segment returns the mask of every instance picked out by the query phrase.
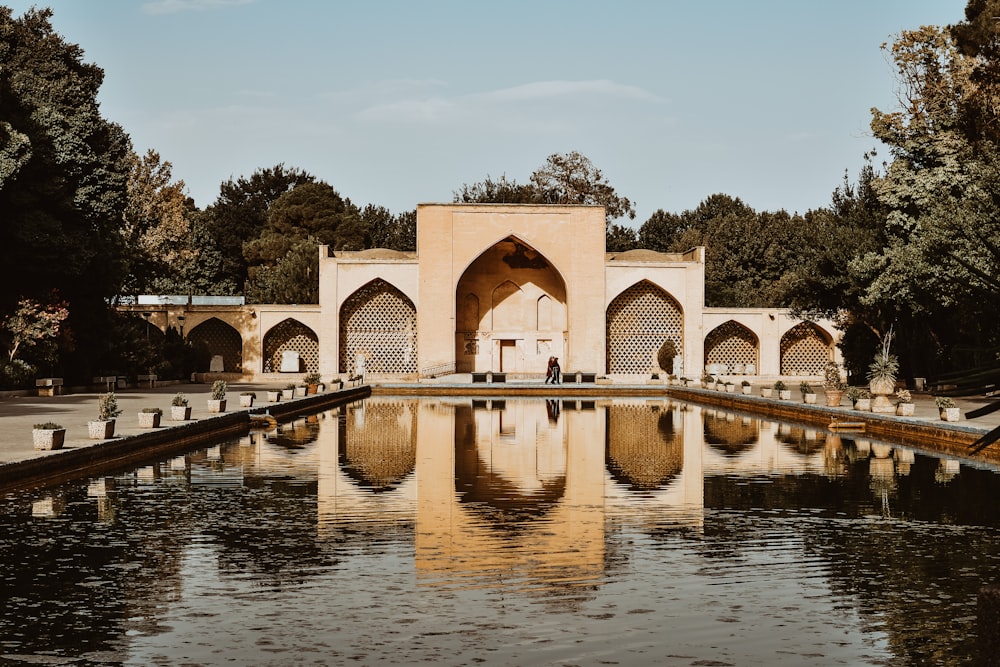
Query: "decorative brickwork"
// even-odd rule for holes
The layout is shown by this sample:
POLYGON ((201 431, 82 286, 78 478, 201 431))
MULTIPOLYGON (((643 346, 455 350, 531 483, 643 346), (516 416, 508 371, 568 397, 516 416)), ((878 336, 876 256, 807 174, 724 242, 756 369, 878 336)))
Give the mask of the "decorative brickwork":
POLYGON ((747 373, 748 365, 755 369, 759 369, 758 353, 758 339, 749 329, 731 319, 710 332, 705 341, 705 365, 724 364, 728 373, 742 374, 747 373))
POLYGON ((683 351, 683 317, 679 304, 666 292, 647 281, 641 281, 625 290, 612 301, 607 310, 607 367, 609 373, 646 373, 657 365, 656 354, 665 341, 669 339, 673 341, 678 352, 683 351))
MULTIPOLYGON (((242 339, 238 331, 230 325, 217 318, 212 318, 195 327, 187 334, 186 339, 195 346, 202 344, 206 346, 210 356, 222 355, 225 372, 242 372, 242 339)), ((202 368, 198 371, 205 372, 210 368, 202 368)))
POLYGON ((280 371, 282 354, 286 351, 296 351, 303 362, 305 372, 319 372, 319 350, 318 337, 314 331, 300 322, 291 318, 287 318, 268 331, 264 336, 263 347, 264 352, 263 373, 275 373, 280 371))
POLYGON ((377 278, 359 289, 344 302, 340 315, 340 372, 355 372, 357 354, 365 355, 365 369, 367 373, 385 373, 398 374, 415 373, 417 369, 417 321, 415 308, 409 298, 389 283, 377 278))
POLYGON ((791 329, 782 336, 780 347, 781 358, 780 363, 780 374, 787 375, 822 376, 827 363, 832 359, 831 342, 823 332, 814 324, 810 322, 802 322, 791 329))

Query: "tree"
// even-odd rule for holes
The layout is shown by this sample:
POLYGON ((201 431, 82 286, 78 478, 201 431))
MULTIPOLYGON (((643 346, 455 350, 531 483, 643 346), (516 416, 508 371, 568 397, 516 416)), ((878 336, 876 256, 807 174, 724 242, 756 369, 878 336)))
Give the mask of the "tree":
POLYGON ((107 301, 115 295, 124 274, 122 220, 126 204, 130 143, 123 129, 101 117, 97 96, 104 74, 98 66, 84 63, 82 48, 64 41, 51 27, 51 9, 33 9, 16 19, 9 8, 0 7, 0 188, 0 223, 3 233, 0 256, 0 312, 14 313, 18 294, 40 300, 54 288, 71 307, 68 321, 82 350, 62 372, 69 377, 88 377, 93 352, 105 344, 107 301))
POLYGON ((514 179, 508 180, 506 175, 502 175, 498 180, 494 180, 488 175, 483 181, 469 185, 464 183, 460 190, 453 193, 455 202, 468 203, 496 203, 519 204, 532 204, 545 203, 541 194, 533 185, 525 184, 518 184, 514 179))
POLYGON ((411 251, 416 249, 416 210, 394 215, 386 208, 369 204, 361 211, 360 218, 361 224, 368 232, 371 247, 378 248, 386 248, 404 251, 411 251))
POLYGON ((309 294, 318 294, 318 272, 302 272, 299 260, 290 258, 284 269, 280 265, 293 250, 301 256, 305 252, 300 245, 305 242, 313 248, 313 262, 318 263, 318 245, 327 245, 338 250, 359 250, 367 247, 367 233, 361 221, 361 214, 349 199, 343 199, 328 183, 304 183, 281 196, 272 204, 266 227, 257 239, 244 245, 244 256, 248 266, 247 290, 253 301, 281 303, 316 303, 300 300, 303 286, 283 284, 280 280, 310 280, 309 294), (267 295, 273 295, 275 300, 267 299, 267 295))
POLYGON ((242 290, 248 276, 248 266, 243 251, 244 244, 256 240, 266 227, 271 205, 280 197, 300 185, 315 182, 315 177, 304 171, 279 164, 274 167, 257 170, 250 176, 224 182, 220 187, 220 194, 214 203, 206 209, 205 228, 211 237, 214 250, 221 261, 218 274, 207 278, 205 282, 222 287, 232 287, 230 294, 237 294, 242 290))
POLYGON ((188 216, 194 204, 184 193, 184 181, 171 182, 173 165, 162 160, 157 152, 150 150, 143 157, 133 154, 130 157, 131 170, 128 184, 128 202, 125 210, 123 231, 127 253, 126 259, 128 271, 121 294, 147 293, 156 285, 171 276, 181 264, 187 264, 198 255, 197 248, 190 244, 191 227, 188 216))
POLYGON ((26 298, 21 298, 18 302, 16 311, 2 319, 2 328, 7 338, 8 362, 13 362, 18 354, 33 349, 37 352, 41 352, 40 356, 51 357, 52 347, 60 332, 60 327, 69 314, 65 302, 55 301, 45 304, 26 298))
POLYGON ((567 154, 551 154, 543 165, 531 175, 530 180, 537 195, 541 197, 545 203, 560 204, 580 204, 604 206, 608 223, 615 219, 623 217, 635 219, 635 210, 629 198, 619 196, 605 178, 602 172, 594 166, 590 160, 579 152, 574 151, 567 154))

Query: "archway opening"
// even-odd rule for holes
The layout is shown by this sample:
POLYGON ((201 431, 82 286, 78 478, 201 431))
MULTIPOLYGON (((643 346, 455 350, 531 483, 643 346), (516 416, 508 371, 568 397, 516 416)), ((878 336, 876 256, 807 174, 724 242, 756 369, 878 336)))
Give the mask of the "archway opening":
POLYGON ((730 320, 710 331, 705 340, 705 363, 709 373, 718 374, 755 375, 759 368, 759 339, 751 330, 737 322, 730 320))
POLYGON ((793 327, 782 336, 780 344, 780 375, 801 376, 822 376, 826 365, 833 357, 833 339, 815 324, 811 322, 802 322, 793 327))
POLYGON ((393 285, 379 278, 368 283, 357 290, 343 304, 340 311, 340 333, 339 358, 340 372, 349 373, 366 372, 398 375, 417 373, 417 323, 416 310, 409 298, 393 285))
POLYGON ((607 373, 626 374, 644 374, 654 370, 680 373, 677 362, 682 357, 683 345, 683 315, 679 303, 664 290, 648 281, 644 280, 631 286, 613 299, 608 307, 606 316, 607 338, 607 373), (674 369, 660 369, 661 350, 667 341, 672 341, 675 354, 674 369))

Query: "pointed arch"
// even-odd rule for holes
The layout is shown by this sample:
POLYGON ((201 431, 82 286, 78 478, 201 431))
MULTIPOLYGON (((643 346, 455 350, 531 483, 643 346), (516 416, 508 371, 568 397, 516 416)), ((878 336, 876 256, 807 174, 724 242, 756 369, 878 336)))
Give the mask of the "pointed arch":
POLYGON ((805 376, 813 376, 822 375, 827 362, 833 359, 833 338, 813 322, 803 321, 788 330, 782 337, 780 343, 780 375, 805 376))
POLYGON ((647 280, 641 280, 623 291, 611 301, 606 311, 607 368, 609 373, 647 373, 652 368, 658 368, 657 353, 667 340, 673 341, 677 351, 683 355, 683 313, 679 302, 663 289, 647 280))
POLYGON ((510 280, 506 280, 497 286, 493 291, 491 295, 492 330, 522 330, 526 328, 527 313, 524 292, 519 285, 510 280))
POLYGON ((358 289, 345 300, 340 310, 340 335, 339 356, 340 372, 354 372, 359 355, 364 357, 365 371, 371 373, 405 374, 417 372, 417 327, 416 310, 411 300, 395 286, 380 278, 376 278, 358 289))
POLYGON ((725 366, 726 373, 743 374, 755 374, 759 366, 759 340, 756 334, 745 326, 733 320, 729 320, 709 332, 705 339, 704 348, 705 367, 720 365, 725 366))
POLYGON ((536 301, 536 330, 543 331, 551 330, 552 326, 552 312, 553 308, 552 299, 547 295, 543 295, 536 301))
POLYGON ((286 352, 296 352, 303 367, 299 369, 305 372, 319 372, 319 353, 318 336, 311 328, 293 318, 286 318, 267 331, 263 338, 263 373, 276 373, 280 371, 282 355, 286 352))
MULTIPOLYGON (((203 346, 207 349, 209 358, 222 357, 224 372, 242 372, 243 340, 239 333, 234 327, 218 318, 212 317, 191 329, 185 338, 192 344, 196 346, 203 346)), ((202 372, 209 371, 211 367, 198 369, 202 372)))

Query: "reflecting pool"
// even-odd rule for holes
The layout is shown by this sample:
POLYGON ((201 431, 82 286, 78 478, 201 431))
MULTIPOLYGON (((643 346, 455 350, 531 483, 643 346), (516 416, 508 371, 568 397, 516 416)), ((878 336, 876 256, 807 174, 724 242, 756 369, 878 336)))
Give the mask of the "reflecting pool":
POLYGON ((586 401, 423 399, 374 398, 111 477, 0 497, 0 664, 149 665, 201 664, 512 665, 859 665, 966 664, 977 658, 977 592, 1000 573, 1000 475, 997 470, 894 446, 666 400, 586 401))

